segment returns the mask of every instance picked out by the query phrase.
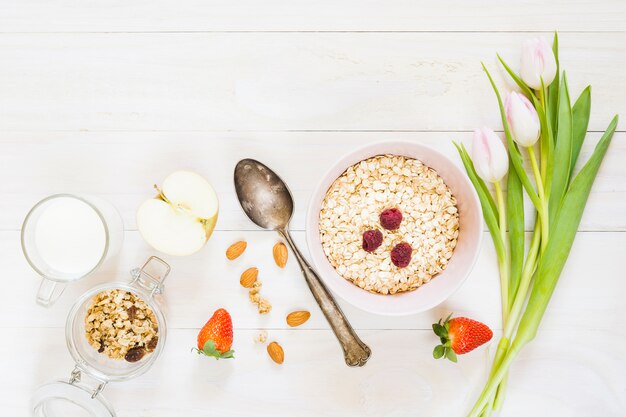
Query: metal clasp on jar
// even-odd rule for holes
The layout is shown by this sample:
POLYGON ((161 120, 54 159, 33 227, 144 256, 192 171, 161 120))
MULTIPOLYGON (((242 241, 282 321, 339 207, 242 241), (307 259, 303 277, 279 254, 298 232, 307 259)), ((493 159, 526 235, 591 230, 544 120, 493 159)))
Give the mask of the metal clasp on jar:
MULTIPOLYGON (((81 380, 81 371, 78 366, 73 369, 69 381, 69 383, 73 385, 79 383, 81 380)), ((98 379, 94 377, 93 378, 100 382, 97 386, 93 391, 91 397, 93 399, 101 392, 102 392, 105 387, 107 383, 98 379)))
POLYGON ((136 284, 150 292, 150 299, 156 294, 161 294, 163 291, 163 282, 169 274, 171 270, 170 265, 160 258, 155 256, 150 256, 141 268, 136 268, 131 271, 132 280, 130 285, 136 284))

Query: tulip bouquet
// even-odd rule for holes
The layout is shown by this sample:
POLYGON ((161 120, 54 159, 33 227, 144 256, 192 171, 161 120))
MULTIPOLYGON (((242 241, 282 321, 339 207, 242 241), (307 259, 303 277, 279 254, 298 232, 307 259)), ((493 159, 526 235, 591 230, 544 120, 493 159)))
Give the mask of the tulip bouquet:
POLYGON ((463 145, 455 143, 463 163, 480 199, 485 220, 493 240, 499 264, 502 306, 503 334, 499 342, 488 380, 469 417, 487 416, 499 408, 503 400, 509 368, 525 345, 533 340, 570 251, 593 183, 617 125, 617 115, 612 120, 588 161, 575 176, 574 170, 586 133, 590 111, 590 87, 585 88, 572 106, 565 73, 560 74, 558 56, 558 38, 555 33, 552 49, 544 39, 527 40, 523 45, 520 74, 518 75, 498 56, 500 62, 519 88, 521 92, 510 92, 504 102, 485 64, 483 67, 497 97, 508 151, 498 136, 486 127, 475 132, 471 156, 463 145), (530 246, 526 248, 524 233, 524 191, 533 204, 536 215, 530 246), (506 200, 501 185, 508 170, 506 200), (495 200, 486 183, 493 183, 495 190, 495 200))

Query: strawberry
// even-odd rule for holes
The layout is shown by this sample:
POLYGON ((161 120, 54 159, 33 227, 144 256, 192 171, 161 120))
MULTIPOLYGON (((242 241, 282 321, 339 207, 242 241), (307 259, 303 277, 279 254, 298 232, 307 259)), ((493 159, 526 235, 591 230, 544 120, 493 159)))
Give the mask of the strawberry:
POLYGON ((222 308, 215 311, 212 316, 199 332, 197 339, 197 349, 195 349, 198 353, 217 358, 233 358, 234 351, 231 348, 233 341, 233 329, 231 315, 224 309, 222 308))
POLYGON ((456 355, 464 354, 469 352, 491 340, 493 333, 488 326, 480 322, 465 317, 451 318, 452 314, 443 322, 440 320, 432 326, 436 335, 440 337, 441 344, 434 348, 433 355, 435 359, 445 357, 454 362, 458 361, 456 355))

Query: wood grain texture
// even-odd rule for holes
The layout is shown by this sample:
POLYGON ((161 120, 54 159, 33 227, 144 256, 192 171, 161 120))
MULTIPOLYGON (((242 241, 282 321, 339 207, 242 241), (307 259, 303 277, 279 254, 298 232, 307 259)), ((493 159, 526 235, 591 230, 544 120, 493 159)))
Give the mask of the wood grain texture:
MULTIPOLYGON (((446 417, 464 415, 486 375, 490 346, 465 357, 457 364, 432 360, 431 351, 436 339, 428 330, 369 330, 362 333, 375 353, 364 368, 349 368, 344 365, 341 352, 330 330, 270 330, 269 340, 278 340, 285 350, 285 363, 279 366, 270 361, 264 346, 254 344, 255 330, 238 331, 235 336, 235 359, 216 361, 191 352, 196 334, 196 329, 174 329, 169 332, 167 344, 162 356, 149 372, 135 381, 109 384, 102 394, 116 406, 119 417, 167 417, 183 415, 191 417, 244 416, 362 417, 399 416, 446 417)), ((511 372, 511 383, 502 415, 509 417, 536 415, 587 417, 594 415, 621 417, 626 404, 623 394, 623 378, 626 368, 624 361, 616 361, 614 347, 594 340, 614 337, 611 331, 588 329, 576 334, 562 330, 540 332, 535 342, 525 350, 511 372)), ((3 332, 9 339, 25 341, 24 345, 0 344, 1 357, 30 357, 21 364, 21 372, 13 376, 10 384, 3 384, 0 396, 0 406, 7 415, 24 415, 33 386, 58 378, 67 378, 73 366, 70 355, 65 349, 63 335, 58 329, 10 329, 3 332)))
POLYGON ((434 1, 420 0, 351 0, 339 2, 331 0, 268 0, 264 1, 246 0, 231 1, 225 0, 172 0, 136 1, 112 0, 105 2, 87 2, 79 0, 60 0, 52 2, 43 0, 22 0, 18 2, 3 1, 0 5, 0 32, 114 32, 179 31, 183 32, 210 31, 432 31, 443 32, 472 31, 551 31, 557 29, 561 31, 624 31, 622 15, 626 12, 626 5, 621 0, 605 0, 601 2, 590 0, 553 0, 548 3, 538 0, 504 2, 497 0, 486 0, 469 2, 462 0, 434 1))
MULTIPOLYGON (((262 231, 217 232, 201 252, 186 258, 165 257, 174 270, 166 283, 165 301, 170 325, 175 328, 199 328, 216 308, 225 307, 233 313, 235 329, 271 328, 276 329, 289 329, 284 319, 290 311, 304 309, 314 313, 303 329, 329 329, 305 283, 295 259, 291 256, 285 269, 277 268, 272 257, 272 247, 279 239, 274 233, 262 231), (247 291, 239 285, 239 277, 244 270, 253 266, 259 269, 259 280, 264 284, 261 293, 275 306, 270 314, 261 317, 249 301, 247 291), (225 251, 230 244, 244 239, 249 243, 245 253, 235 261, 227 261, 225 251)), ((542 328, 553 329, 564 323, 571 329, 611 329, 615 322, 609 318, 626 315, 626 283, 615 278, 621 264, 621 256, 626 250, 626 233, 601 232, 597 233, 580 233, 576 240, 559 289, 555 294, 542 328)), ((0 316, 0 328, 43 327, 63 327, 68 310, 79 295, 96 284, 115 280, 128 281, 130 269, 141 265, 153 251, 136 232, 127 232, 123 249, 119 257, 92 277, 69 286, 59 302, 49 310, 34 304, 34 297, 40 281, 21 257, 18 232, 0 232, 0 250, 11 262, 5 266, 6 275, 24 277, 10 284, 15 292, 0 292, 0 305, 7 306, 10 313, 0 316), (13 302, 17 292, 24 303, 13 302)), ((341 305, 356 329, 412 329, 429 330, 432 323, 452 312, 458 315, 465 315, 484 321, 494 328, 500 328, 500 313, 497 262, 494 250, 485 231, 484 243, 478 262, 464 286, 442 305, 426 313, 402 317, 381 317, 361 311, 340 300, 341 305)), ((301 248, 306 249, 305 232, 294 232, 294 238, 301 248)))
MULTIPOLYGON (((530 35, 524 33, 174 33, 0 34, 0 92, 0 125, 3 131, 24 130, 36 131, 65 130, 221 131, 350 130, 471 131, 478 125, 501 126, 495 98, 479 62, 483 59, 497 76, 496 51, 516 69, 518 65, 520 44, 530 35)), ((561 59, 574 98, 588 84, 593 84, 593 102, 589 128, 596 131, 604 130, 615 113, 626 114, 626 75, 622 69, 626 63, 626 33, 566 33, 561 36, 561 59)), ((501 87, 510 87, 498 76, 501 87)))
MULTIPOLYGON (((104 393, 121 417, 331 416, 336 417, 449 417, 465 415, 484 380, 495 343, 461 358, 457 365, 431 359, 435 339, 429 324, 451 311, 484 321, 500 333, 499 292, 495 254, 486 233, 477 265, 462 288, 441 306, 422 314, 390 319, 365 313, 340 300, 340 305, 374 354, 363 369, 346 368, 338 345, 309 292, 292 257, 283 271, 275 266, 270 253, 277 236, 254 228, 242 213, 235 198, 231 177, 234 164, 243 157, 256 157, 276 169, 289 184, 297 203, 292 225, 295 240, 306 251, 304 224, 308 200, 320 177, 340 156, 356 147, 381 140, 419 141, 457 159, 451 140, 470 141, 472 129, 485 125, 501 130, 495 99, 479 64, 483 59, 504 91, 513 87, 494 62, 497 51, 516 69, 521 42, 529 36, 551 37, 554 30, 560 30, 561 54, 573 97, 588 84, 593 84, 591 131, 580 158, 586 159, 614 113, 626 114, 626 2, 619 0, 498 1, 352 0, 181 0, 95 1, 73 0, 0 0, 0 266, 4 287, 0 294, 0 416, 30 416, 30 397, 39 384, 66 377, 74 366, 65 344, 63 329, 68 311, 76 297, 96 283, 129 279, 128 271, 153 253, 136 231, 134 215, 139 203, 152 195, 152 185, 176 169, 194 169, 212 181, 220 196, 220 220, 208 246, 189 258, 166 258, 174 268, 163 297, 169 323, 167 348, 149 373, 136 379, 107 386, 104 393), (112 201, 124 218, 126 233, 122 253, 93 276, 67 288, 60 301, 48 310, 34 304, 38 281, 21 254, 19 232, 25 212, 40 198, 56 192, 93 193, 112 201), (217 307, 228 307, 234 318, 236 360, 216 362, 190 353, 198 330, 217 307), (259 316, 238 283, 241 270, 258 266, 264 294, 275 306, 269 316, 259 316), (285 348, 286 364, 277 367, 253 338, 263 328, 285 348), (297 329, 287 328, 284 315, 297 308, 312 311, 311 320, 297 329), (235 262, 225 261, 225 247, 240 238, 249 241, 248 251, 235 262)), ((626 281, 622 278, 626 236, 626 131, 621 123, 595 184, 573 250, 536 341, 528 347, 513 368, 502 417, 620 417, 626 414, 626 333, 620 320, 626 315, 626 281)))
MULTIPOLYGON (((235 164, 244 157, 257 158, 272 167, 290 186, 296 205, 291 227, 295 230, 304 230, 304 221, 310 196, 319 182, 320 174, 329 169, 341 155, 366 144, 386 140, 418 141, 439 150, 460 163, 452 140, 463 141, 470 148, 472 133, 465 132, 209 132, 0 132, 0 166, 14 167, 12 173, 20 178, 19 182, 0 182, 0 194, 11 195, 11 199, 0 199, 0 230, 18 230, 28 209, 41 198, 51 193, 70 192, 98 194, 112 202, 122 214, 127 230, 136 230, 135 210, 143 200, 153 195, 153 184, 161 182, 169 173, 182 168, 194 170, 207 177, 215 186, 220 195, 220 213, 217 230, 257 230, 243 214, 236 199, 231 177, 235 164)), ((626 133, 617 133, 599 173, 580 229, 584 231, 605 231, 626 230, 626 184, 623 180, 626 176, 626 133)), ((600 133, 590 133, 581 152, 579 166, 587 160, 600 137, 600 133)), ((527 228, 532 228, 531 204, 527 202, 527 228)))

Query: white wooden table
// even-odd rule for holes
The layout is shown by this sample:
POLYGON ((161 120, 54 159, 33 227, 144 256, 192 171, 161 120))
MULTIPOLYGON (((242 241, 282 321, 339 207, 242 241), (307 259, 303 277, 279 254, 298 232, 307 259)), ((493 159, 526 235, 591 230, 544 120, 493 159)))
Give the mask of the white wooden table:
MULTIPOLYGON (((361 336, 371 347, 374 355, 363 369, 346 368, 338 345, 309 292, 292 257, 285 271, 276 269, 269 254, 277 236, 256 229, 239 210, 231 179, 233 166, 242 157, 254 157, 273 167, 289 184, 295 196, 294 238, 304 247, 304 217, 308 199, 320 176, 341 154, 370 141, 397 139, 424 142, 454 156, 451 139, 470 140, 473 128, 486 125, 501 129, 496 103, 479 63, 483 60, 494 69, 496 51, 516 66, 522 39, 560 30, 561 58, 575 95, 588 83, 594 85, 590 133, 581 158, 586 158, 614 113, 626 116, 626 5, 623 1, 557 0, 550 2, 453 1, 219 0, 101 1, 67 0, 0 0, 0 266, 3 289, 0 293, 0 415, 29 416, 29 398, 39 384, 69 375, 73 365, 64 340, 65 317, 75 297, 94 284, 125 276, 153 252, 137 234, 133 211, 168 173, 185 167, 205 175, 220 193, 221 211, 216 231, 206 248, 192 258, 167 258, 174 270, 167 284, 169 341, 153 370, 136 380, 109 385, 104 392, 121 417, 210 416, 464 416, 482 386, 492 346, 463 357, 457 365, 431 359, 431 351, 436 341, 429 324, 451 311, 487 322, 499 333, 499 291, 495 256, 490 240, 485 238, 479 262, 463 288, 440 307, 424 314, 399 318, 377 317, 339 302, 361 336), (19 231, 25 212, 40 198, 59 191, 99 194, 115 204, 125 218, 126 240, 119 260, 94 276, 69 288, 56 305, 47 310, 34 304, 38 281, 20 252, 19 231), (189 353, 200 325, 221 305, 234 315, 236 360, 218 362, 189 353), (248 266, 258 266, 273 310, 267 317, 258 316, 238 282, 239 273, 248 266), (253 338, 263 328, 286 348, 285 365, 274 365, 253 338), (314 312, 310 321, 300 329, 286 329, 284 314, 298 307, 314 312), (225 261, 224 248, 239 238, 250 242, 246 255, 232 264, 225 261)), ((622 121, 596 182, 571 255, 536 341, 513 367, 503 416, 626 416, 626 333, 624 326, 626 287, 626 132, 622 121)))

